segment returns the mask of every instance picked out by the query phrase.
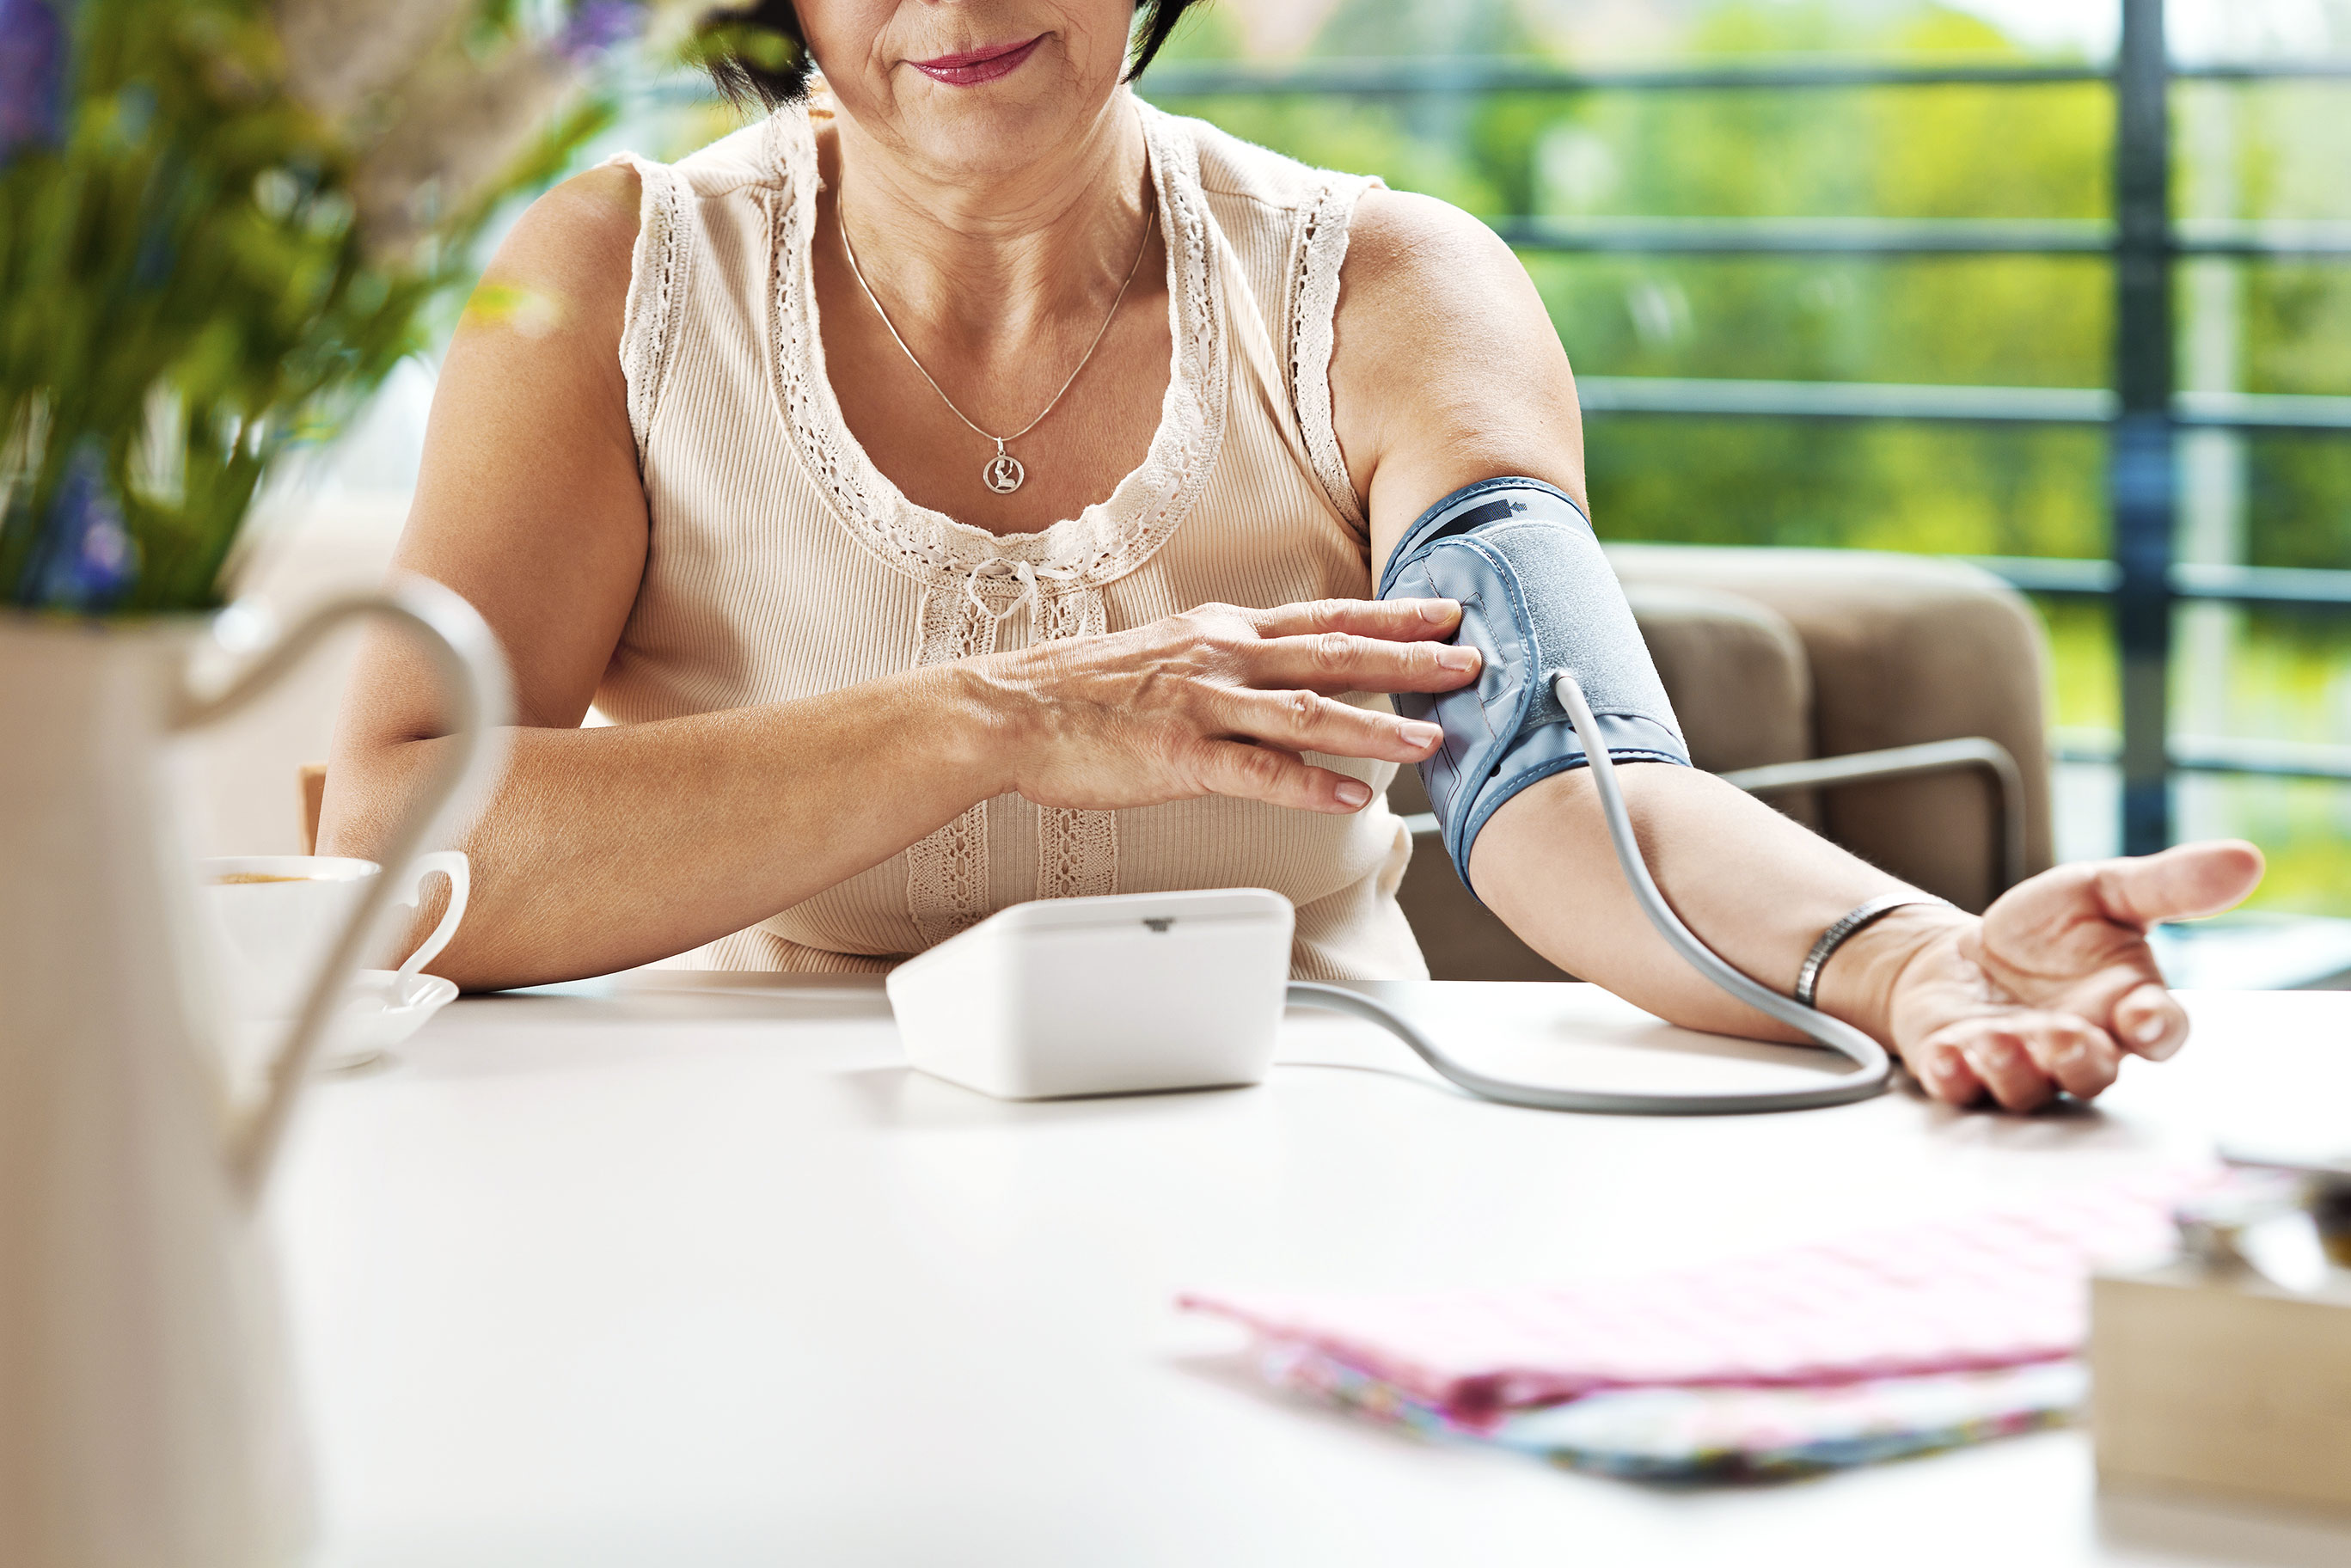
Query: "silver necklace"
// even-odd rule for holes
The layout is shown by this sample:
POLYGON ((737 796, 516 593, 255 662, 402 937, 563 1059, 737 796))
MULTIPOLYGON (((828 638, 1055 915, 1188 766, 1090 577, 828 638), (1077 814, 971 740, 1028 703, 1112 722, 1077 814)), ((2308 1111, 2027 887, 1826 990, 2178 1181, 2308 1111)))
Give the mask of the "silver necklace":
POLYGON ((1110 327, 1147 249, 1156 218, 1155 204, 1147 210, 1145 231, 1129 270, 1100 329, 1074 369, 1042 411, 1019 431, 999 437, 978 426, 956 406, 923 365, 899 332, 862 274, 846 230, 845 203, 836 202, 836 216, 847 258, 856 280, 893 340, 952 413, 977 434, 996 444, 996 455, 984 465, 981 476, 984 486, 994 494, 1008 495, 1019 489, 1025 479, 1025 466, 1006 450, 1007 442, 1021 438, 1038 426, 1055 408, 1088 362, 1110 327))

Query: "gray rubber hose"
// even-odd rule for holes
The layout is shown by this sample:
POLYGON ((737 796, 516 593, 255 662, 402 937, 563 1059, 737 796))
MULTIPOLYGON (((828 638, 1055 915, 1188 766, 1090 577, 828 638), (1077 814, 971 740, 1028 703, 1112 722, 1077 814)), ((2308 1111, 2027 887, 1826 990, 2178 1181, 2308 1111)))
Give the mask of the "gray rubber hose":
POLYGON ((1819 1108, 1861 1101, 1885 1092, 1893 1068, 1884 1048, 1861 1030, 1764 987, 1723 959, 1687 927, 1666 902, 1645 862, 1604 738, 1574 675, 1563 671, 1552 675, 1552 688, 1584 747, 1615 853, 1636 901, 1661 936, 1703 976, 1731 997, 1785 1024, 1853 1061, 1858 1071, 1818 1087, 1731 1092, 1665 1093, 1544 1087, 1484 1074, 1451 1058, 1407 1019, 1370 995, 1331 986, 1293 981, 1286 992, 1290 1005, 1349 1013, 1384 1027, 1447 1080, 1480 1097, 1520 1107, 1604 1113, 1667 1115, 1729 1114, 1819 1108))

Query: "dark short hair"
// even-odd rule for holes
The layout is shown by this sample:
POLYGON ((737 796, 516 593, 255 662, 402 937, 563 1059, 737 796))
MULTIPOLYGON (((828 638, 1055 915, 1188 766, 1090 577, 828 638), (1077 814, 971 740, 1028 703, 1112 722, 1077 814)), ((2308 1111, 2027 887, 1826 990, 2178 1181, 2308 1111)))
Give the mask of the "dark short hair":
MULTIPOLYGON (((792 0, 756 0, 753 4, 714 13, 705 21, 707 43, 702 60, 721 94, 741 108, 774 109, 805 97, 813 69, 792 0)), ((1204 0, 1137 0, 1140 25, 1134 31, 1134 54, 1123 80, 1134 81, 1164 47, 1183 16, 1204 0)))

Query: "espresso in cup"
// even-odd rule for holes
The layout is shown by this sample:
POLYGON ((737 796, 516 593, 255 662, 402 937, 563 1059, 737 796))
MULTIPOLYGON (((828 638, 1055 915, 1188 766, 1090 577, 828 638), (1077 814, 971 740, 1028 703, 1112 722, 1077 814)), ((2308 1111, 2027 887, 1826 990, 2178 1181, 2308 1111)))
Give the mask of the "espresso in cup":
POLYGON ((225 1003, 236 1019, 292 1021, 336 943, 381 871, 375 862, 346 857, 286 855, 218 858, 202 862, 203 899, 219 949, 218 978, 225 1003))

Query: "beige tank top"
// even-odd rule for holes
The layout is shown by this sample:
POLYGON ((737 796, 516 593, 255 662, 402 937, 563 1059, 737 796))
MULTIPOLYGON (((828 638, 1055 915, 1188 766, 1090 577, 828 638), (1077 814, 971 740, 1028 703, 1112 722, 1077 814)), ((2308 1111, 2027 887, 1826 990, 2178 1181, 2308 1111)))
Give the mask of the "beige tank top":
MULTIPOLYGON (((1173 362, 1159 425, 1144 460, 1104 499, 1040 532, 999 537, 908 500, 848 432, 827 376, 810 276, 819 181, 810 108, 789 108, 672 166, 625 157, 643 179, 643 204, 621 350, 650 525, 650 553, 634 607, 596 699, 604 716, 624 724, 821 695, 919 666, 1059 638, 1132 628, 1213 600, 1255 607, 1370 593, 1366 525, 1333 436, 1327 369, 1348 219, 1368 180, 1317 171, 1138 102, 1167 250, 1173 362)), ((984 802, 904 852, 696 955, 709 967, 878 972, 1008 905, 1029 899, 1227 886, 1272 888, 1298 907, 1293 971, 1311 978, 1420 978, 1426 970, 1395 898, 1410 838, 1381 797, 1394 765, 1314 757, 1374 786, 1374 803, 1354 816, 1322 816, 1217 797, 1113 812, 1037 808, 1015 794, 984 802)))

